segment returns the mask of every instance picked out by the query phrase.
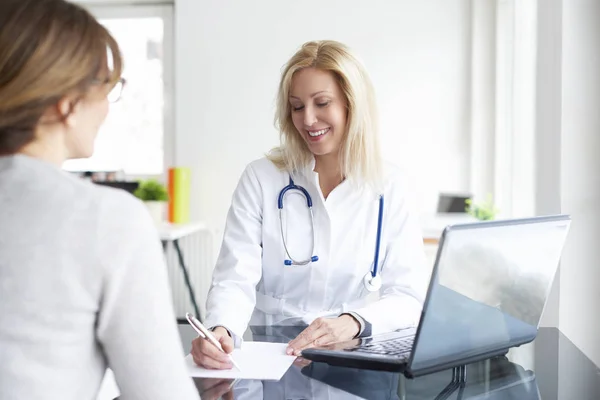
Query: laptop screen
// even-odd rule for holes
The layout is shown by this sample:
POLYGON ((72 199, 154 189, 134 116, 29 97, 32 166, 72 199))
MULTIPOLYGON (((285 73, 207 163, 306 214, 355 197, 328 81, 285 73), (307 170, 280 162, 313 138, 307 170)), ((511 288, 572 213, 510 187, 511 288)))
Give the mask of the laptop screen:
POLYGON ((465 225, 447 229, 440 246, 424 312, 412 356, 411 369, 418 370, 491 353, 533 340, 535 336, 559 261, 571 220, 566 216, 558 216, 465 225))

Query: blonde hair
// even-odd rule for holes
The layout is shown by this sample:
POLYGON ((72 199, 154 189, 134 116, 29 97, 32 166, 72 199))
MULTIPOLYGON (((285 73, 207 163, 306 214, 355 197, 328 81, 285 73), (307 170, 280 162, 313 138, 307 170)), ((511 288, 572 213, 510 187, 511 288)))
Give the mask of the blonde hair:
POLYGON ((367 185, 380 192, 382 177, 381 154, 379 144, 378 119, 374 88, 363 65, 344 44, 334 41, 327 40, 307 42, 296 52, 283 69, 278 93, 275 117, 275 124, 280 133, 281 145, 270 152, 267 156, 277 167, 292 173, 306 166, 312 159, 313 155, 292 122, 292 109, 289 101, 292 79, 295 73, 305 68, 314 68, 333 73, 347 101, 347 117, 346 130, 340 146, 340 169, 343 177, 361 186, 367 185))
POLYGON ((63 0, 1 0, 0 8, 0 155, 14 154, 34 139, 34 131, 44 112, 66 95, 73 93, 81 97, 85 95, 98 79, 104 79, 111 88, 118 82, 122 71, 122 60, 118 44, 106 29, 87 11, 80 6, 63 0), (112 59, 113 69, 107 73, 108 50, 112 59))

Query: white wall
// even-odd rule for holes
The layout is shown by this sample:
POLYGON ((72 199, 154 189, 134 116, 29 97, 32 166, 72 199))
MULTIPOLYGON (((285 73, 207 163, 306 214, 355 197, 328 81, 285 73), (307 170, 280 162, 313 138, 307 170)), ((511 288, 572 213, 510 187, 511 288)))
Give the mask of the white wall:
POLYGON ((350 45, 365 62, 377 90, 382 120, 383 145, 386 156, 409 170, 422 211, 433 212, 439 190, 464 191, 469 190, 469 120, 468 107, 470 0, 389 1, 385 0, 364 1, 352 0, 287 2, 277 0, 254 2, 211 2, 196 0, 177 0, 175 10, 176 68, 176 163, 193 167, 192 217, 206 221, 212 228, 222 230, 232 192, 245 165, 278 144, 278 136, 273 126, 273 106, 281 68, 302 42, 314 39, 337 39, 350 45))
POLYGON ((560 279, 560 329, 598 365, 600 364, 600 247, 597 243, 600 238, 600 28, 600 3, 596 0, 564 0, 563 4, 562 77, 563 88, 562 99, 561 194, 563 211, 573 215, 572 229, 563 257, 560 279))
POLYGON ((497 13, 495 1, 473 1, 471 10, 470 55, 470 63, 468 67, 468 81, 470 98, 467 107, 469 116, 470 146, 469 159, 469 185, 472 192, 478 199, 484 199, 487 194, 492 192, 494 185, 494 169, 495 153, 494 149, 495 123, 496 117, 495 113, 496 59, 496 27, 497 13))
MULTIPOLYGON (((537 215, 557 214, 561 212, 561 181, 560 177, 561 163, 561 127, 562 85, 562 13, 561 6, 562 0, 547 0, 538 3, 538 18, 536 88, 536 119, 535 156, 532 161, 532 165, 535 172, 535 211, 537 215)), ((551 293, 541 322, 542 326, 559 327, 560 275, 560 268, 555 278, 551 293)))
POLYGON ((563 254, 559 273, 556 278, 542 324, 557 327, 595 363, 600 365, 600 324, 598 316, 600 309, 600 296, 597 288, 600 283, 600 248, 596 243, 600 235, 600 160, 598 156, 600 148, 600 114, 597 110, 600 98, 600 3, 593 0, 547 0, 538 3, 538 51, 536 129, 536 208, 537 214, 567 213, 573 216, 572 226, 563 254))

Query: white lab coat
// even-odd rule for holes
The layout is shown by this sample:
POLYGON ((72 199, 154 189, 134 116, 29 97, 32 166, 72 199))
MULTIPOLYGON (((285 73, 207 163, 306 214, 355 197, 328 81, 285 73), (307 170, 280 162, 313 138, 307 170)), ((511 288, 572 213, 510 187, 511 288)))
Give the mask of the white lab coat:
POLYGON ((426 264, 421 232, 415 216, 410 213, 405 196, 405 187, 396 168, 386 164, 383 225, 379 261, 379 269, 383 284, 377 300, 370 302, 363 281, 364 275, 371 270, 375 251, 379 195, 368 190, 359 190, 347 181, 342 182, 325 200, 320 189, 318 175, 314 170, 314 161, 303 170, 293 175, 294 182, 307 190, 312 197, 316 240, 314 254, 310 253, 312 241, 311 225, 305 197, 294 191, 284 198, 284 233, 291 256, 296 259, 306 259, 316 254, 320 260, 304 266, 284 266, 287 257, 282 242, 277 201, 280 192, 289 182, 289 174, 277 168, 265 158, 250 163, 245 170, 234 193, 225 228, 222 246, 213 274, 213 279, 207 300, 206 326, 223 326, 233 333, 237 344, 249 324, 264 325, 309 324, 319 316, 338 316, 341 312, 353 311, 372 324, 372 334, 390 331, 418 324, 427 286, 426 264))

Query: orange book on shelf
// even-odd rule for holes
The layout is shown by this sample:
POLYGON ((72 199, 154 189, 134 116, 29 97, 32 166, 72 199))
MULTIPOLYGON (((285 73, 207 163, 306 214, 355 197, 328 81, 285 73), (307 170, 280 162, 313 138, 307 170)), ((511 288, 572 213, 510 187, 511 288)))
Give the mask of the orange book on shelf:
POLYGON ((168 204, 168 222, 174 223, 174 182, 174 178, 175 174, 174 168, 169 168, 168 171, 167 187, 169 199, 168 204))
POLYGON ((190 219, 190 199, 191 177, 191 172, 189 168, 185 167, 174 167, 169 169, 168 176, 169 207, 168 206, 169 214, 169 222, 174 223, 187 223, 190 219))

